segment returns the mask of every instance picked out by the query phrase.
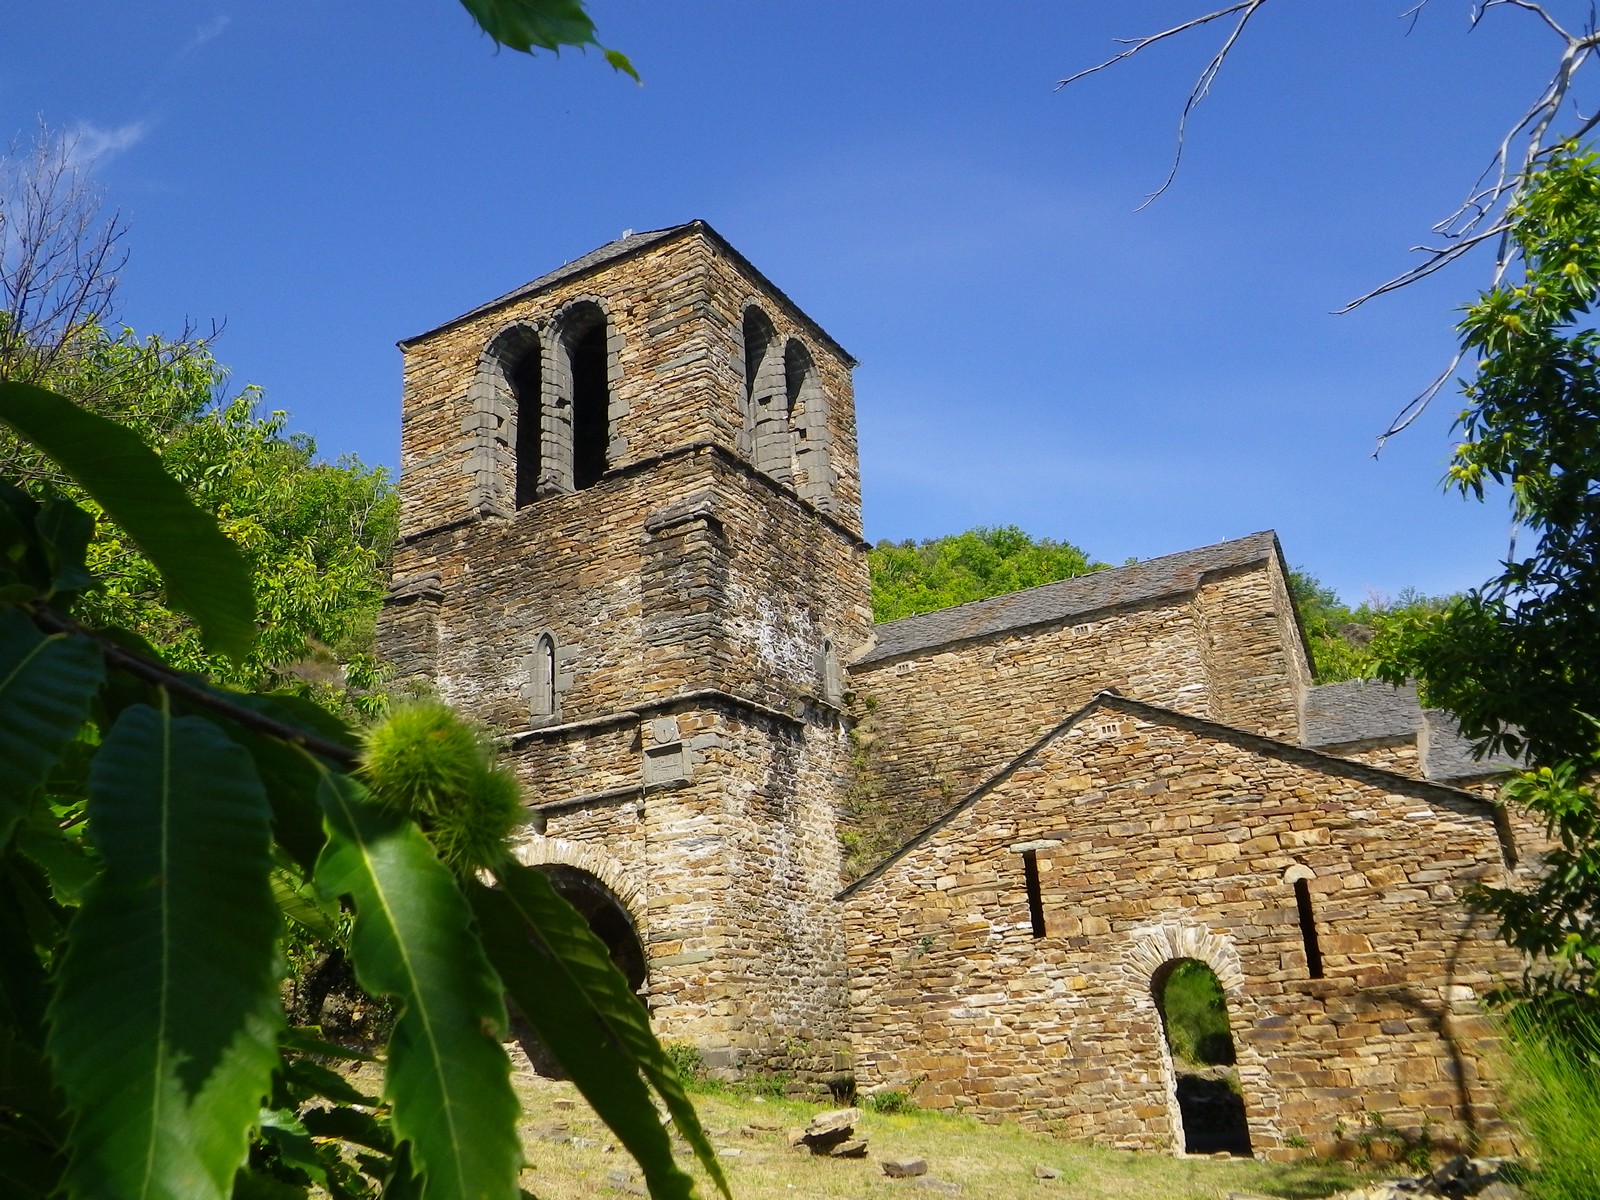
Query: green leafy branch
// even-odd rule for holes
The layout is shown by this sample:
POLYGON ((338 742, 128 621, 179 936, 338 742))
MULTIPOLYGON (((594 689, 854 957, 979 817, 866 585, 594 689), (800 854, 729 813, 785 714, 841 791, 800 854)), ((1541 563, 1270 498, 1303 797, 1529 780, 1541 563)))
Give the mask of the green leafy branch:
MULTIPOLYGON (((521 1156, 504 1036, 507 992, 641 1165, 655 1196, 690 1196, 693 1182, 674 1162, 651 1097, 659 1096, 718 1188, 727 1190, 708 1143, 640 1004, 584 922, 535 872, 509 861, 504 838, 517 811, 515 783, 452 713, 438 705, 371 733, 365 751, 344 721, 298 696, 228 690, 167 665, 133 632, 82 618, 99 581, 86 563, 95 517, 61 496, 37 500, 0 481, 0 781, 0 1174, 10 1195, 168 1197, 413 1195, 458 1198, 514 1197, 521 1156), (279 998, 287 922, 320 937, 339 936, 338 907, 351 913, 345 950, 364 989, 393 1000, 399 1015, 383 1051, 383 1097, 369 1097, 319 1062, 334 1049, 286 1023, 279 998), (375 753, 405 740, 455 745, 467 766, 439 777, 418 804, 416 755, 375 753)), ((133 540, 210 646, 238 660, 249 654, 256 633, 248 569, 213 517, 194 505, 137 437, 39 386, 0 382, 0 422, 49 458, 133 540)))

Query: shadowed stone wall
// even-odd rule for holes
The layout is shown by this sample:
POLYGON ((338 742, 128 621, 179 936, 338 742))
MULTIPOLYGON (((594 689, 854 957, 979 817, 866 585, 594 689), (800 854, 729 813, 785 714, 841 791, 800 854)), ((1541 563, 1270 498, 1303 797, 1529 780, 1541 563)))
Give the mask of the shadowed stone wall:
MULTIPOLYGON (((1205 574, 1184 590, 1068 616, 1058 621, 949 641, 900 656, 868 658, 850 668, 856 714, 871 716, 872 742, 862 761, 880 798, 879 820, 894 832, 887 841, 896 845, 958 801, 1065 716, 1103 689, 1289 740, 1299 740, 1298 695, 1308 677, 1303 644, 1283 582, 1275 540, 1267 534, 1248 563, 1205 574)), ((1080 583, 1073 580, 1032 590, 1070 590, 1080 583)), ((1147 571, 1143 563, 1121 572, 1147 571)))

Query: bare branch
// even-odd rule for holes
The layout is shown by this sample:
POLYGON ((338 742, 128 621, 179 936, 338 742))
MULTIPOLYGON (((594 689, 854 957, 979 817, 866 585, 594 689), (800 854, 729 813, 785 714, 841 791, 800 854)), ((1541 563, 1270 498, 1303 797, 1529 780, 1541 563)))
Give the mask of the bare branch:
MULTIPOLYGON (((1478 0, 1469 7, 1469 24, 1475 29, 1493 8, 1516 9, 1544 25, 1561 43, 1561 52, 1537 96, 1508 129, 1458 207, 1431 227, 1444 243, 1412 247, 1422 260, 1337 309, 1344 314, 1375 298, 1424 279, 1489 241, 1498 241, 1489 287, 1499 286, 1517 253, 1508 235, 1518 203, 1541 159, 1555 147, 1585 137, 1600 125, 1600 111, 1590 116, 1571 108, 1572 84, 1600 48, 1593 9, 1582 34, 1570 33, 1540 0, 1478 0), (1556 134, 1557 122, 1571 115, 1571 128, 1556 134)), ((1211 10, 1156 34, 1125 41, 1126 49, 1098 64, 1061 80, 1058 89, 1134 56, 1153 45, 1222 18, 1238 16, 1228 37, 1199 74, 1180 115, 1176 154, 1164 182, 1143 201, 1141 209, 1172 185, 1182 158, 1189 114, 1207 93, 1248 22, 1268 0, 1245 0, 1211 10)), ((1459 355, 1445 371, 1403 408, 1379 440, 1379 444, 1413 422, 1461 364, 1459 355)), ((1410 30, 1429 0, 1417 0, 1400 15, 1410 30)))
POLYGON ((1078 80, 1110 67, 1165 39, 1178 35, 1244 9, 1258 7, 1263 0, 1242 0, 1242 2, 1211 12, 1158 33, 1137 39, 1118 39, 1121 44, 1128 45, 1127 49, 1093 66, 1075 73, 1057 82, 1053 90, 1059 90, 1078 80))
POLYGON ((30 147, 14 143, 0 162, 0 378, 37 379, 47 374, 71 344, 85 329, 102 327, 112 319, 118 274, 127 258, 119 243, 127 227, 118 211, 102 218, 102 197, 77 155, 79 137, 54 133, 41 124, 30 147))
POLYGON ((1465 356, 1465 349, 1457 351, 1445 369, 1398 413, 1389 426, 1378 438, 1372 456, 1377 458, 1389 438, 1403 431, 1421 415, 1443 387, 1452 378, 1465 356))
POLYGON ((1185 102, 1179 122, 1172 164, 1164 180, 1138 207, 1142 209, 1168 190, 1175 179, 1181 163, 1189 117, 1198 103, 1203 100, 1249 21, 1268 0, 1241 0, 1155 34, 1135 39, 1122 39, 1127 49, 1097 64, 1058 81, 1054 90, 1059 90, 1074 82, 1112 66, 1164 40, 1237 13, 1238 20, 1220 48, 1198 76, 1185 102))
MULTIPOLYGON (((1501 221, 1489 229, 1479 231, 1447 247, 1412 247, 1413 251, 1425 253, 1428 257, 1421 262, 1334 310, 1334 315, 1345 315, 1370 300, 1415 282, 1432 274, 1453 262, 1483 242, 1502 237, 1510 228, 1510 221, 1501 221)), ((1499 281, 1504 269, 1503 263, 1496 269, 1492 286, 1499 281)))
POLYGON ((1413 32, 1422 11, 1428 4, 1430 0, 1419 0, 1411 8, 1400 14, 1400 19, 1405 20, 1409 19, 1406 31, 1406 36, 1413 32))
POLYGON ((1186 101, 1180 118, 1173 161, 1166 178, 1156 190, 1146 196, 1139 209, 1146 207, 1167 190, 1175 179, 1181 162, 1188 120, 1194 108, 1209 92, 1210 87, 1252 16, 1268 0, 1250 0, 1249 4, 1234 6, 1243 10, 1237 22, 1223 44, 1198 77, 1186 101))

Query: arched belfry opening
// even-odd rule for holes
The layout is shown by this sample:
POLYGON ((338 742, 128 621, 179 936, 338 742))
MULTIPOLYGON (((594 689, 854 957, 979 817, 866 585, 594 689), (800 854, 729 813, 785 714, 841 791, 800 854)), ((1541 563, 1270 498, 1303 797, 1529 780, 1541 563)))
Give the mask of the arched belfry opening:
POLYGON ((790 432, 789 440, 793 465, 792 478, 797 491, 805 499, 825 510, 831 509, 833 484, 827 437, 827 408, 814 360, 803 344, 791 338, 784 348, 785 416, 790 432))
MULTIPOLYGON (((488 345, 481 358, 473 391, 474 421, 480 433, 510 452, 512 498, 516 508, 526 506, 537 497, 543 467, 543 350, 540 337, 534 326, 518 323, 500 331, 488 345)), ((497 493, 505 486, 503 481, 493 487, 497 493)))
POLYGON ((1252 1152, 1244 1099, 1235 1067, 1236 1055, 1224 990, 1212 966, 1195 958, 1177 958, 1163 963, 1151 977, 1151 991, 1161 1022, 1165 1053, 1170 1056, 1184 1153, 1197 1154, 1225 1153, 1249 1157, 1252 1152))
POLYGON ((536 337, 533 344, 516 359, 506 372, 515 407, 516 421, 515 446, 515 503, 518 508, 525 507, 537 498, 542 462, 542 355, 536 337))
POLYGON ((791 483, 793 474, 793 452, 783 355, 779 352, 776 330, 764 312, 752 305, 745 310, 743 321, 744 391, 744 435, 747 443, 744 447, 756 469, 784 483, 791 483))
POLYGON ((610 410, 611 406, 609 346, 610 333, 605 312, 596 304, 584 301, 567 310, 562 317, 561 345, 567 373, 567 386, 557 402, 569 405, 572 454, 572 488, 579 491, 597 483, 608 470, 611 438, 610 410))

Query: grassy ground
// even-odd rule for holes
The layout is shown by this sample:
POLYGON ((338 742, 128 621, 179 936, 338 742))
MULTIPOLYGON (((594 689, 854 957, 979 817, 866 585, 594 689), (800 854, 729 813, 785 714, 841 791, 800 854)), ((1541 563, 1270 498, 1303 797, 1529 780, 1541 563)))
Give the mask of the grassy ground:
MULTIPOLYGON (((804 1125, 822 1106, 722 1092, 697 1092, 693 1099, 729 1178, 735 1200, 869 1200, 936 1196, 944 1190, 917 1181, 888 1179, 879 1164, 886 1158, 923 1157, 930 1177, 959 1186, 961 1195, 986 1200, 1197 1200, 1227 1197, 1231 1193, 1309 1200, 1356 1186, 1360 1178, 1344 1163, 1318 1163, 1284 1166, 1234 1159, 1179 1159, 1165 1154, 1116 1152, 1073 1144, 1016 1129, 933 1113, 865 1114, 857 1132, 869 1140, 867 1159, 823 1159, 788 1146, 785 1130, 804 1125), (1045 1181, 1035 1177, 1036 1166, 1055 1168, 1060 1178, 1045 1181)), ((523 1134, 529 1164, 521 1185, 539 1200, 557 1200, 642 1194, 638 1169, 571 1086, 521 1072, 514 1078, 525 1105, 523 1134)), ((704 1196, 715 1193, 702 1181, 704 1196)), ((680 1162, 690 1161, 680 1146, 680 1162)))

